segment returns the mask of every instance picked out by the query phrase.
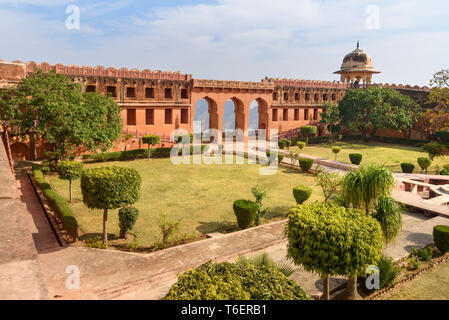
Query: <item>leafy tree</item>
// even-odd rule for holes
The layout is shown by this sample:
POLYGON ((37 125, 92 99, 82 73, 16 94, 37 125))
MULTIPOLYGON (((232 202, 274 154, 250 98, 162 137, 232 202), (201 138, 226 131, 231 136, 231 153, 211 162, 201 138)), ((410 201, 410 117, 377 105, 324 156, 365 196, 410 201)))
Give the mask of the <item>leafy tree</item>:
POLYGON ((99 148, 105 150, 109 148, 120 137, 121 125, 120 108, 113 99, 94 93, 83 94, 80 85, 74 82, 67 76, 52 71, 45 73, 37 69, 33 74, 23 79, 13 91, 7 107, 3 105, 2 109, 13 108, 8 111, 14 113, 14 121, 9 121, 9 125, 19 134, 29 136, 33 156, 35 152, 34 136, 39 135, 51 145, 54 151, 56 161, 63 159, 78 146, 84 146, 90 151, 94 151, 99 148))
POLYGON ((357 276, 364 274, 367 266, 377 263, 381 257, 383 244, 381 227, 376 220, 360 211, 355 209, 347 209, 332 203, 316 203, 308 205, 301 205, 291 210, 285 233, 288 240, 287 255, 295 264, 303 266, 306 271, 317 272, 323 278, 323 298, 329 300, 329 276, 336 275, 350 275, 347 300, 357 298, 357 276))
POLYGON ((134 137, 134 135, 130 134, 125 134, 124 136, 123 134, 124 149, 124 153, 126 153, 127 149, 127 145, 128 141, 134 137))
POLYGON ((306 137, 306 144, 308 144, 309 135, 310 136, 312 136, 316 134, 317 132, 317 127, 315 126, 304 126, 300 128, 300 130, 301 134, 306 137))
POLYGON ((333 104, 329 102, 328 102, 323 105, 322 109, 323 111, 320 115, 321 118, 320 123, 325 124, 328 130, 331 134, 332 140, 334 143, 336 137, 341 130, 340 123, 341 118, 340 117, 340 112, 337 104, 333 104))
POLYGON ((385 129, 408 130, 416 123, 422 114, 420 106, 409 97, 401 94, 396 90, 388 88, 370 87, 367 89, 359 89, 349 90, 339 104, 339 109, 341 120, 341 124, 350 129, 360 131, 365 141, 368 141, 373 139, 378 130, 385 129))
POLYGON ((108 210, 120 208, 134 204, 139 199, 141 182, 142 180, 137 170, 129 168, 122 168, 114 166, 115 167, 102 167, 89 169, 84 171, 81 178, 81 187, 84 204, 90 209, 103 209, 103 240, 106 244, 108 238, 107 231, 107 224, 108 210))
POLYGON ((157 145, 161 143, 161 139, 159 136, 155 135, 145 135, 144 137, 143 135, 142 141, 143 143, 148 144, 148 160, 150 160, 151 154, 151 146, 153 145, 157 145))
POLYGON ((449 69, 444 69, 434 74, 433 79, 429 82, 432 87, 431 91, 428 97, 428 102, 436 105, 437 110, 447 109, 449 106, 449 69))
POLYGON ((321 172, 315 176, 315 180, 316 184, 322 188, 325 199, 325 202, 327 202, 340 191, 340 188, 342 184, 342 177, 340 174, 336 173, 331 173, 321 172))
POLYGON ((70 203, 72 203, 72 181, 80 178, 83 172, 83 163, 75 161, 61 161, 58 165, 58 170, 59 178, 65 180, 69 180, 69 195, 70 203))
POLYGON ((423 146, 423 150, 428 153, 429 158, 432 162, 435 158, 447 156, 448 152, 447 148, 443 145, 437 142, 431 142, 423 146))

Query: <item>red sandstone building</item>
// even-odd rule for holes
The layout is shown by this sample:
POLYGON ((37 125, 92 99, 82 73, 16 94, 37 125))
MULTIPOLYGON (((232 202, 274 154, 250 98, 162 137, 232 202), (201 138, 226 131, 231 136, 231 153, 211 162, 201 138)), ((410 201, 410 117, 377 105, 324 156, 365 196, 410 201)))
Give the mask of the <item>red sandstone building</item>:
MULTIPOLYGON (((132 134, 135 138, 131 143, 131 148, 141 148, 140 138, 146 134, 158 134, 167 142, 174 129, 184 129, 192 133, 196 103, 203 98, 208 102, 209 120, 209 128, 222 130, 226 102, 230 100, 234 103, 235 129, 248 130, 248 126, 251 102, 257 101, 259 117, 258 129, 278 129, 281 134, 294 133, 301 126, 319 123, 321 108, 325 102, 338 103, 344 96, 347 89, 361 84, 370 85, 372 75, 380 72, 373 70, 371 58, 358 47, 345 57, 341 69, 335 73, 341 74, 342 82, 266 78, 260 82, 222 81, 214 80, 193 79, 191 74, 120 68, 122 69, 71 65, 65 66, 61 64, 51 65, 44 63, 14 61, 10 63, 0 60, 0 88, 14 85, 37 68, 46 71, 54 70, 58 73, 65 74, 81 85, 85 91, 110 94, 122 108, 123 132, 132 134)), ((386 84, 381 86, 393 87, 423 103, 429 88, 386 84)), ((13 156, 31 158, 28 146, 19 142, 12 144, 13 156)), ((44 146, 37 150, 38 155, 43 154, 44 146)), ((121 148, 119 143, 116 148, 121 148)))

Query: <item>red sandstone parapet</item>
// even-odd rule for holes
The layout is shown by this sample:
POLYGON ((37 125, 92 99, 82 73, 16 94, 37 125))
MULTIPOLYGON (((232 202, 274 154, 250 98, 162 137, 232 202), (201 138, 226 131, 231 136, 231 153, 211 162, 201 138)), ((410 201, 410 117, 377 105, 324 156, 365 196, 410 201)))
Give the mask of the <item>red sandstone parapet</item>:
POLYGON ((210 80, 200 79, 193 79, 193 87, 206 88, 225 88, 248 89, 253 89, 274 90, 274 84, 267 82, 255 82, 233 81, 210 80))
POLYGON ((15 61, 10 63, 0 60, 0 88, 7 87, 19 82, 23 78, 26 76, 26 65, 15 61))
POLYGON ((62 64, 51 65, 45 62, 38 64, 32 61, 25 63, 27 73, 32 73, 36 68, 45 71, 55 70, 58 73, 70 76, 87 76, 110 77, 121 78, 144 79, 173 80, 184 81, 188 81, 192 79, 192 75, 188 74, 181 74, 178 70, 177 72, 165 71, 165 72, 157 70, 153 71, 146 69, 142 71, 138 69, 129 70, 126 68, 117 69, 112 67, 106 68, 102 66, 93 67, 89 66, 82 66, 74 65, 66 66, 62 64))
POLYGON ((378 84, 372 84, 372 86, 378 86, 382 88, 402 89, 408 90, 425 91, 429 91, 432 89, 427 86, 425 86, 421 87, 416 85, 412 87, 413 86, 408 85, 398 84, 392 84, 386 83, 384 84, 380 83, 378 84))
POLYGON ((332 81, 321 81, 313 80, 291 79, 287 79, 271 78, 267 77, 260 82, 265 83, 272 83, 276 86, 281 86, 302 87, 325 88, 333 88, 346 89, 350 87, 350 84, 340 82, 332 81))

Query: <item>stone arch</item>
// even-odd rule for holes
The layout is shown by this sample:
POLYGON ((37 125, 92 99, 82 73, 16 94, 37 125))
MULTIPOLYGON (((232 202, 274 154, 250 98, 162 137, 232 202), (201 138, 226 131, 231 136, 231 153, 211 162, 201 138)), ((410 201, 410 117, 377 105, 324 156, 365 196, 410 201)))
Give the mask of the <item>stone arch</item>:
MULTIPOLYGON (((258 116, 257 123, 257 132, 259 135, 259 130, 266 130, 266 134, 268 135, 269 125, 269 106, 268 102, 263 99, 259 97, 251 101, 250 105, 254 102, 258 103, 257 104, 257 112, 258 116)), ((250 112, 250 113, 248 117, 248 121, 250 120, 251 114, 255 111, 250 112)), ((249 124, 248 126, 249 129, 255 129, 253 128, 249 128, 249 124)))
POLYGON ((217 101, 209 96, 205 95, 205 96, 198 98, 193 105, 194 105, 192 118, 196 121, 202 121, 202 128, 203 134, 207 133, 210 129, 214 129, 221 130, 221 126, 219 113, 217 101), (201 100, 205 100, 207 103, 208 119, 206 124, 204 123, 204 119, 200 119, 197 108, 198 104, 201 100))

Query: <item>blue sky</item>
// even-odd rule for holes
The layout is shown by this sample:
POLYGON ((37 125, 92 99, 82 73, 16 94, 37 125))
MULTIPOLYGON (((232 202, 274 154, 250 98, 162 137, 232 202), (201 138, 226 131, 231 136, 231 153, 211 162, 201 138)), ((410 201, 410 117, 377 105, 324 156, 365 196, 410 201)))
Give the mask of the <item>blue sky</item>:
POLYGON ((358 39, 365 51, 371 55, 374 66, 383 73, 375 77, 376 82, 427 85, 433 74, 443 68, 449 68, 449 5, 443 0, 418 1, 414 0, 381 1, 351 0, 248 0, 185 1, 169 0, 150 1, 128 0, 75 1, 55 0, 0 0, 0 59, 8 61, 15 60, 85 65, 93 65, 178 71, 200 78, 258 81, 266 76, 321 80, 338 80, 338 76, 332 73, 339 68, 344 55, 353 50, 358 39), (65 27, 66 7, 73 4, 80 8, 80 30, 69 30, 65 27), (379 10, 378 28, 372 28, 373 6, 379 10))

